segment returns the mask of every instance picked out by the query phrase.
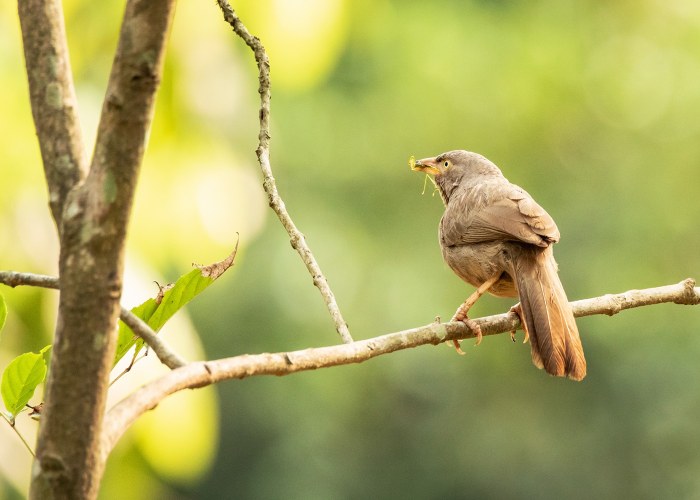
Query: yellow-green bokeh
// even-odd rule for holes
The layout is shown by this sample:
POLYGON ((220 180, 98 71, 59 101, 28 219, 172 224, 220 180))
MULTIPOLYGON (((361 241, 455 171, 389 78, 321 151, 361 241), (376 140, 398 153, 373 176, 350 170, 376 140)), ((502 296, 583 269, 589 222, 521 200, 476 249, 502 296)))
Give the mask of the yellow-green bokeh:
MULTIPOLYGON (((246 0, 232 4, 270 52, 272 84, 272 163, 280 193, 323 268, 356 339, 430 323, 436 315, 448 317, 471 289, 456 278, 441 261, 435 234, 442 209, 439 198, 421 194, 423 178, 406 168, 406 160, 461 147, 480 152, 500 165, 508 179, 525 187, 556 220, 563 237, 555 249, 565 287, 571 299, 677 282, 689 276, 700 277, 700 117, 700 6, 691 1, 583 2, 579 0, 511 1, 246 0)), ((581 384, 549 378, 531 366, 528 347, 491 337, 461 358, 442 345, 401 352, 360 365, 282 377, 233 381, 169 401, 129 430, 109 461, 102 498, 689 498, 700 496, 699 466, 700 314, 696 308, 666 305, 579 320, 590 376, 581 384)), ((258 128, 258 80, 252 54, 223 21, 215 4, 189 1, 178 6, 129 233, 126 285, 131 306, 155 293, 151 281, 170 282, 197 264, 219 261, 241 237, 236 266, 186 309, 193 325, 165 325, 163 336, 184 335, 183 356, 199 359, 327 345, 339 341, 315 287, 267 203, 255 157, 258 128)), ((0 2, 0 268, 56 273, 57 248, 30 109, 15 5, 0 2)), ((91 151, 124 3, 67 0, 64 7, 84 134, 91 151)), ((0 342, 0 367, 21 351, 37 350, 50 341, 56 306, 55 291, 3 288, 10 314, 0 342)), ((29 460, 0 461, 0 498, 19 498, 29 478, 29 460)), ((0 458, 23 452, 12 432, 0 425, 0 458)), ((485 298, 474 307, 477 315, 506 311, 511 301, 485 298)), ((157 374, 139 367, 125 379, 137 386, 157 374)))

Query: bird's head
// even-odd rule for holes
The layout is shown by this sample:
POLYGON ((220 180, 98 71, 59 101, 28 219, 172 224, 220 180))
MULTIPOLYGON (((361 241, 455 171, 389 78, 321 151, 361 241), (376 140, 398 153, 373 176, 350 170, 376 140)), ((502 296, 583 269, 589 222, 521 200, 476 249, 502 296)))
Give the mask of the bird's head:
POLYGON ((443 175, 452 165, 454 160, 448 157, 449 153, 444 153, 436 157, 420 159, 414 162, 411 167, 411 170, 423 172, 436 176, 443 175))
POLYGON ((461 184, 463 180, 477 179, 479 175, 502 175, 498 167, 481 155, 463 150, 455 150, 443 153, 435 157, 427 158, 415 161, 411 166, 412 170, 424 172, 433 175, 443 200, 446 204, 455 188, 461 184))

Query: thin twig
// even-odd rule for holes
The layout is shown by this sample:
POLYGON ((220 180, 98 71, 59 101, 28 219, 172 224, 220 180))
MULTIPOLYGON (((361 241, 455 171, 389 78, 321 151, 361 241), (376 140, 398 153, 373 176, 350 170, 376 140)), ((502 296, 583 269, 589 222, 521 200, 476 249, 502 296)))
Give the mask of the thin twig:
MULTIPOLYGON (((132 422, 144 412, 153 408, 168 395, 187 388, 201 387, 225 380, 264 375, 282 376, 297 372, 361 362, 392 352, 428 344, 436 345, 447 341, 476 337, 463 322, 441 324, 436 323, 347 344, 288 352, 245 355, 205 362, 193 362, 184 367, 172 371, 136 391, 109 410, 106 417, 103 437, 104 451, 109 452, 132 422)), ((597 314, 614 314, 622 310, 666 302, 691 305, 700 304, 700 290, 691 278, 678 284, 580 300, 572 303, 572 308, 576 317, 597 314)), ((512 312, 475 319, 484 336, 510 332, 520 326, 518 316, 512 312)))
POLYGON ((120 319, 151 348, 162 363, 172 369, 178 368, 187 364, 187 362, 166 344, 163 342, 162 338, 141 319, 128 310, 122 307, 120 314, 120 319))
POLYGON ((14 288, 18 286, 30 286, 53 289, 59 289, 59 281, 57 277, 30 273, 23 273, 12 271, 0 271, 0 283, 8 286, 14 288))
POLYGON ((353 342, 347 324, 343 318, 334 295, 311 250, 307 244, 304 236, 298 229, 287 211, 284 203, 278 192, 270 163, 270 134, 269 127, 270 105, 270 64, 265 50, 260 40, 249 32, 226 0, 217 0, 218 4, 223 12, 225 21, 232 26, 233 30, 253 50, 259 73, 259 91, 261 103, 259 115, 260 120, 259 144, 256 151, 258 159, 264 178, 263 186, 268 196, 269 204, 276 214, 289 235, 292 247, 297 251, 312 277, 314 284, 319 290, 336 327, 338 333, 344 343, 353 342))
MULTIPOLYGON (((134 333, 143 339, 146 344, 153 350, 160 361, 171 369, 173 369, 183 366, 188 363, 179 355, 152 329, 142 320, 125 308, 121 306, 120 315, 120 319, 131 328, 134 333)), ((10 271, 0 271, 0 283, 13 287, 24 285, 55 289, 59 289, 59 279, 53 276, 41 275, 30 273, 21 273, 10 271)))
POLYGON ((14 422, 13 422, 2 412, 0 412, 0 416, 2 416, 10 426, 12 429, 18 436, 26 448, 33 457, 35 457, 35 453, 34 452, 29 445, 22 435, 16 427, 14 422))
POLYGON ((148 349, 145 349, 145 353, 138 357, 138 352, 134 351, 131 361, 128 366, 113 379, 111 381, 109 385, 110 388, 120 379, 125 375, 130 372, 133 367, 135 363, 145 358, 148 352, 148 349))

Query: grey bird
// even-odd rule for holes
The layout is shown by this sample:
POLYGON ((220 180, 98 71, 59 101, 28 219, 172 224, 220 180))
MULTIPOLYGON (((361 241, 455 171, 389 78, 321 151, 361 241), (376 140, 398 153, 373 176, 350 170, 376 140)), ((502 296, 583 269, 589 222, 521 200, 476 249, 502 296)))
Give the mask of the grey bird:
MULTIPOLYGON (((586 362, 575 319, 558 274, 558 268, 553 255, 552 245, 559 240, 560 234, 553 219, 525 190, 509 182, 495 164, 479 154, 462 150, 455 150, 437 156, 416 161, 412 169, 432 174, 446 209, 439 224, 439 241, 445 262, 461 279, 478 288, 458 309, 452 320, 468 322, 473 329, 476 324, 466 317, 469 309, 485 291, 500 297, 519 297, 521 303, 512 309, 519 314, 526 336, 530 340, 532 361, 539 368, 544 368, 547 373, 580 381, 586 376, 586 362)), ((481 332, 476 328, 480 342, 481 332)))

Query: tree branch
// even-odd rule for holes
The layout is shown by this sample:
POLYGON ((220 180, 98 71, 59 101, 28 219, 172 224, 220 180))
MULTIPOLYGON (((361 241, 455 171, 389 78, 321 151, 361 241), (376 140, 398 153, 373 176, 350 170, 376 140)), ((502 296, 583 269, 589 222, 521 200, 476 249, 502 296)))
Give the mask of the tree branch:
POLYGON ((73 84, 61 0, 19 0, 18 11, 22 33, 32 112, 39 142, 49 194, 49 203, 52 215, 60 235, 62 214, 68 192, 85 177, 87 162, 77 110, 77 100, 73 84))
POLYGON ((270 163, 270 134, 269 127, 270 105, 270 64, 265 50, 260 40, 249 32, 231 7, 227 0, 216 0, 222 11, 226 22, 231 25, 235 33, 244 40, 253 52, 259 70, 259 90, 261 105, 259 114, 260 120, 259 145, 256 151, 259 163, 264 177, 263 186, 268 198, 270 207, 274 210, 289 236, 292 247, 297 251, 312 277, 314 285, 318 288, 329 312, 334 322, 338 333, 344 343, 353 342, 347 324, 343 318, 334 295, 311 250, 307 244, 304 236, 298 229, 287 211, 284 203, 278 192, 270 163))
POLYGON ((163 341, 143 320, 132 313, 128 310, 122 307, 120 314, 120 319, 138 336, 152 349, 160 361, 171 369, 175 369, 183 366, 188 363, 163 341))
POLYGON ((632 290, 618 294, 609 294, 599 297, 571 302, 575 317, 581 317, 599 314, 605 314, 611 316, 627 309, 663 303, 673 303, 683 305, 700 305, 700 288, 696 287, 695 279, 688 278, 677 284, 639 290, 632 290))
POLYGON ((0 283, 8 286, 14 288, 18 286, 29 286, 53 289, 59 290, 59 278, 52 276, 35 274, 33 273, 23 273, 11 271, 0 271, 0 283))
MULTIPOLYGON (((282 376, 297 372, 361 362, 392 352, 428 344, 436 345, 448 341, 476 337, 463 322, 442 324, 436 323, 352 343, 288 352, 245 355, 205 362, 194 362, 172 371, 138 390, 111 408, 106 415, 103 438, 103 448, 107 454, 126 430, 141 414, 153 408, 168 395, 184 389, 201 387, 225 380, 264 375, 282 376)), ((692 279, 687 279, 679 284, 626 292, 581 300, 572 303, 573 314, 578 317, 599 314, 611 315, 626 309, 667 302, 690 305, 700 304, 700 290, 692 279)), ((520 321, 514 312, 474 319, 484 336, 510 332, 520 327, 520 321)))
MULTIPOLYGON (((120 319, 138 336, 150 347, 162 363, 172 369, 183 366, 188 363, 178 354, 152 329, 142 320, 125 308, 121 306, 120 313, 120 319)), ((0 271, 0 283, 13 287, 25 285, 53 289, 61 289, 58 278, 51 276, 28 273, 21 273, 9 271, 0 271)))
MULTIPOLYGON (((116 334, 115 328, 122 288, 124 241, 138 174, 154 109, 155 94, 161 78, 166 39, 170 29, 175 0, 128 0, 102 110, 93 159, 85 181, 68 192, 62 213, 59 270, 61 285, 59 312, 45 397, 46 408, 41 422, 30 490, 30 498, 96 498, 105 463, 99 447, 110 374, 114 358, 116 334)), ((59 141, 63 138, 50 136, 45 141, 59 141)))

